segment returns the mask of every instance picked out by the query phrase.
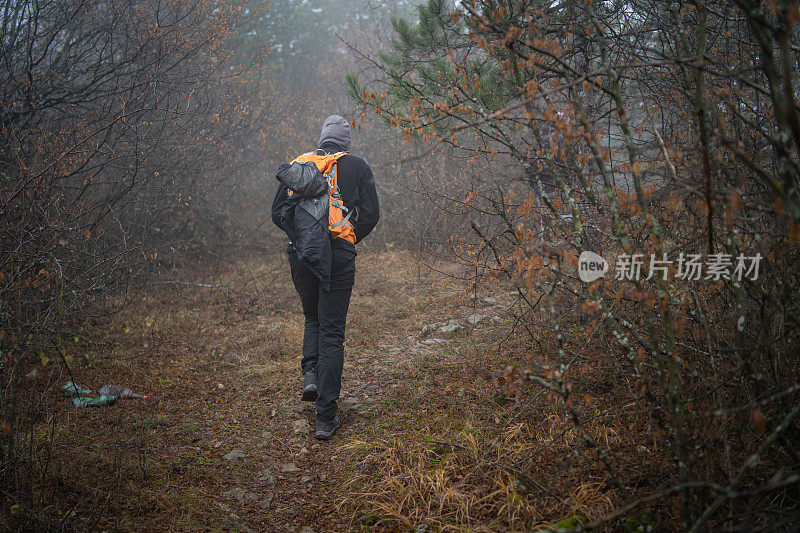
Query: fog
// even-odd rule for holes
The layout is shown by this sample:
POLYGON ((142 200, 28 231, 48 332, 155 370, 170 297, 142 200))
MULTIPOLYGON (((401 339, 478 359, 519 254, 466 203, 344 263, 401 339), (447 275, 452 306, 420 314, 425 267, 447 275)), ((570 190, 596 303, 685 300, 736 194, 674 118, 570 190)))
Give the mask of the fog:
POLYGON ((3 480, 0 526, 14 530, 248 529, 523 530, 789 530, 796 525, 800 482, 798 376, 800 224, 800 34, 797 2, 618 0, 328 1, 229 2, 225 0, 8 0, 0 4, 0 471, 3 480), (336 113, 351 123, 352 151, 371 167, 382 212, 378 226, 357 246, 356 322, 345 359, 353 423, 334 448, 306 446, 303 412, 292 406, 303 320, 285 258, 288 237, 270 218, 279 166, 316 147, 322 122, 336 113), (91 409, 71 395, 86 378, 139 381, 156 400, 91 409), (313 500, 324 477, 338 479, 331 501, 313 500))

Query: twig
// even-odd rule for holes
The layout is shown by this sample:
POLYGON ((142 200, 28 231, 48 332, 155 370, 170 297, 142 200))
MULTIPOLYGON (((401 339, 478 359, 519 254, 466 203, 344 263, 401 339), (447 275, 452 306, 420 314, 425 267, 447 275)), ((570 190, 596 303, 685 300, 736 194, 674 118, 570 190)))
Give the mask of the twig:
POLYGON ((206 288, 226 288, 230 285, 226 284, 212 284, 193 282, 184 281, 178 280, 162 280, 158 281, 153 281, 149 284, 158 285, 163 285, 168 284, 190 286, 194 286, 206 288))

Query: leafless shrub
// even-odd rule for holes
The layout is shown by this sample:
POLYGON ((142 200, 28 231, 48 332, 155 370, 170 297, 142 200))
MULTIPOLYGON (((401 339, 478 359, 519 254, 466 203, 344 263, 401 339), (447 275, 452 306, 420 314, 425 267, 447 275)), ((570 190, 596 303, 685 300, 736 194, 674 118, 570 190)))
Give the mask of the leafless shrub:
POLYGON ((235 22, 243 23, 244 9, 217 2, 37 1, 13 0, 0 6, 0 214, 0 365, 0 418, 3 426, 0 465, 4 499, 10 489, 25 491, 48 467, 19 469, 26 447, 20 446, 34 423, 44 419, 50 408, 43 392, 70 367, 63 357, 63 341, 96 342, 83 336, 76 324, 113 310, 103 298, 124 291, 132 279, 235 236, 228 206, 220 204, 220 186, 235 187, 248 163, 243 156, 262 111, 247 104, 246 98, 261 90, 248 76, 252 63, 233 62, 235 22))
POLYGON ((694 532, 715 524, 746 528, 784 520, 798 502, 790 487, 798 483, 796 358, 798 302, 797 263, 800 232, 800 132, 797 103, 797 5, 787 3, 708 1, 540 2, 477 0, 453 7, 445 1, 433 0, 420 7, 418 24, 395 20, 395 49, 374 61, 381 74, 368 91, 351 75, 351 94, 405 134, 491 160, 491 169, 478 180, 458 182, 447 198, 464 231, 453 241, 455 253, 484 268, 485 277, 512 283, 518 290, 523 326, 541 348, 537 364, 519 371, 522 378, 543 387, 567 406, 580 453, 594 456, 605 465, 617 510, 608 521, 652 504, 668 500, 681 516, 655 515, 654 522, 679 524, 694 532), (649 461, 662 467, 666 477, 645 488, 620 465, 624 458, 586 427, 598 398, 582 375, 598 371, 617 394, 645 407, 645 422, 667 443, 649 461), (641 254, 642 277, 614 279, 615 261, 606 279, 585 283, 578 279, 578 255, 589 250, 618 258, 641 254), (730 261, 724 277, 705 269, 697 280, 684 276, 688 254, 701 254, 705 264, 730 261), (759 275, 747 270, 761 256, 759 275))

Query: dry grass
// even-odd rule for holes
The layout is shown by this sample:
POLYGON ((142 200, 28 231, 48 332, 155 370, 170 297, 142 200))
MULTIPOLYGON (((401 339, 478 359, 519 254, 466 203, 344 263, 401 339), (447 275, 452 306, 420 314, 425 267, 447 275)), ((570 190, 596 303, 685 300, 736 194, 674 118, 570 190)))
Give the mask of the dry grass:
MULTIPOLYGON (((342 502, 354 515, 356 526, 392 529, 427 525, 441 531, 485 528, 496 530, 527 530, 574 521, 600 518, 612 509, 613 491, 602 477, 599 465, 595 465, 588 477, 601 478, 597 481, 586 481, 586 472, 565 462, 575 443, 571 433, 559 439, 559 435, 570 421, 553 414, 532 425, 528 422, 497 422, 488 419, 479 427, 453 419, 440 420, 438 424, 396 431, 388 438, 371 438, 350 442, 342 448, 356 466, 348 485, 352 493, 342 502), (531 464, 532 456, 537 456, 536 464, 531 464)), ((599 434, 605 435, 611 445, 620 440, 611 428, 597 428, 599 434)), ((485 405, 474 408, 490 416, 497 406, 485 405)))
MULTIPOLYGON (((295 435, 291 424, 299 417, 314 423, 307 410, 298 413, 297 388, 303 318, 282 252, 237 260, 216 270, 178 271, 169 275, 187 284, 151 286, 141 291, 119 315, 76 325, 93 343, 78 341, 64 347, 71 375, 53 362, 39 369, 25 389, 44 398, 43 412, 25 432, 30 443, 23 450, 24 470, 30 474, 26 488, 11 498, 3 527, 40 529, 65 526, 80 530, 121 530, 296 529, 307 523, 328 531, 339 531, 351 521, 325 503, 341 497, 340 479, 348 473, 332 467, 336 445, 321 447, 306 435, 295 435), (108 409, 75 409, 57 390, 70 377, 93 387, 115 382, 151 395, 147 401, 127 401, 108 409), (237 485, 263 497, 274 493, 276 503, 266 510, 249 501, 242 505, 222 495, 237 485), (329 483, 300 484, 300 476, 281 475, 282 466, 292 461, 319 481, 324 473, 329 483), (247 458, 229 463, 222 457, 234 448, 246 451, 247 458), (266 468, 279 479, 275 486, 266 486, 257 479, 266 468)), ((383 398, 375 383, 388 378, 409 358, 403 347, 407 339, 453 290, 417 283, 412 264, 401 253, 362 254, 349 321, 344 395, 364 398, 364 414, 346 413, 342 439, 349 439, 348 432, 380 427, 393 431, 378 415, 383 398)))
MULTIPOLYGON (((409 529, 424 525, 435 531, 516 531, 555 526, 568 527, 603 517, 622 504, 597 454, 583 447, 562 399, 519 381, 516 366, 546 372, 551 342, 545 333, 535 344, 525 332, 512 329, 513 297, 502 287, 490 288, 497 304, 473 303, 442 275, 426 272, 419 282, 413 261, 399 252, 361 254, 349 321, 342 397, 356 398, 361 408, 343 412, 343 429, 332 444, 316 447, 309 435, 295 435, 291 426, 298 417, 313 421, 308 411, 297 411, 298 362, 303 319, 281 254, 238 260, 215 273, 185 277, 224 287, 162 287, 145 293, 118 317, 86 326, 108 345, 70 346, 75 378, 88 384, 121 383, 152 395, 146 402, 125 402, 111 409, 74 409, 58 396, 57 387, 67 377, 56 374, 38 377, 51 407, 33 428, 29 459, 37 472, 51 472, 35 485, 39 503, 29 500, 17 521, 52 526, 61 520, 79 530, 111 529, 128 530, 297 530, 308 524, 321 531, 409 529), (482 322, 453 333, 421 333, 424 327, 477 313, 488 315, 482 322), (237 503, 223 494, 237 485, 262 497, 274 493, 275 503, 265 510, 252 502, 237 503), (313 476, 313 483, 300 483, 301 475, 283 475, 280 468, 291 461, 313 476), (278 484, 269 487, 257 479, 265 468, 277 476, 278 484), (233 448, 247 452, 245 460, 230 462, 222 457, 233 448), (439 336, 444 342, 420 348, 417 342, 439 336)), ((646 492, 664 483, 661 443, 636 403, 618 403, 624 383, 614 382, 615 362, 585 360, 573 365, 583 403, 575 405, 588 414, 584 427, 610 453, 627 481, 646 492)), ((670 508, 660 510, 660 522, 669 524, 670 508)))

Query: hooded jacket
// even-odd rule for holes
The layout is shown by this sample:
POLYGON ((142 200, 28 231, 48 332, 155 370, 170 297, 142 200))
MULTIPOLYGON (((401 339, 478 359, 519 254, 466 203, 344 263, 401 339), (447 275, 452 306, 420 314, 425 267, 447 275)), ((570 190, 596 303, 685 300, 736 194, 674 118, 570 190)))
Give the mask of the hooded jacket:
MULTIPOLYGON (((357 242, 361 241, 374 229, 380 218, 379 204, 373 174, 367 163, 362 158, 348 154, 339 159, 337 163, 337 179, 344 206, 356 209, 350 220, 354 227, 357 242)), ((280 183, 272 204, 272 221, 281 228, 278 216, 281 208, 287 198, 288 189, 284 184, 280 183)), ((335 153, 342 150, 338 146, 331 144, 324 144, 317 153, 335 153)))
MULTIPOLYGON (((337 182, 342 202, 349 210, 353 210, 350 220, 358 243, 372 231, 380 218, 378 198, 371 169, 362 158, 348 154, 339 158, 337 162, 337 182)), ((290 200, 288 186, 280 182, 272 206, 272 221, 285 232, 294 243, 299 232, 292 225, 294 204, 297 200, 290 200)), ((349 125, 345 121, 346 132, 340 122, 335 120, 333 129, 328 127, 333 115, 327 119, 323 129, 317 153, 321 155, 349 150, 349 125)), ((311 267, 326 286, 323 266, 330 263, 330 257, 319 257, 320 268, 311 267)), ((333 248, 343 247, 354 249, 352 243, 342 238, 336 238, 329 244, 333 248)), ((328 246, 320 242, 319 251, 323 255, 328 246)))

